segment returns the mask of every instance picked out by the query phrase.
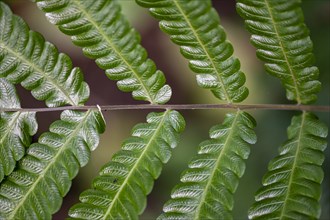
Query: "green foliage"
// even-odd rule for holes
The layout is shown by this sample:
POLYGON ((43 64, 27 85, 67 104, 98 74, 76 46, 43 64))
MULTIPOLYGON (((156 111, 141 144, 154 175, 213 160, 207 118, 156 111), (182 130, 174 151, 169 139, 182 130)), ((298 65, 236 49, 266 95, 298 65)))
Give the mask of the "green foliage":
MULTIPOLYGON (((25 148, 30 145, 31 141, 31 136, 37 132, 38 125, 36 121, 35 114, 34 112, 0 112, 0 181, 2 181, 5 175, 9 175, 14 169, 17 161, 23 157, 25 153, 25 148)), ((20 108, 20 103, 14 87, 5 78, 0 78, 0 108, 8 107, 13 108, 20 108)))
POLYGON ((327 126, 318 120, 316 116, 311 113, 304 112, 301 115, 293 117, 292 122, 288 129, 288 140, 279 148, 280 154, 269 163, 268 170, 263 179, 263 187, 257 193, 255 198, 256 202, 249 211, 249 219, 315 219, 320 217, 320 206, 318 202, 321 195, 321 183, 323 179, 323 172, 321 166, 324 160, 324 156, 323 152, 327 145, 325 138, 328 133, 327 126))
MULTIPOLYGON (((105 124, 101 111, 92 108, 84 112, 69 110, 62 112, 61 119, 54 122, 46 133, 41 134, 37 142, 31 144, 31 136, 37 132, 36 112, 20 111, 20 104, 13 84, 21 83, 36 99, 45 101, 48 107, 67 105, 81 106, 88 100, 89 90, 78 67, 73 67, 69 57, 61 53, 38 33, 31 31, 22 19, 12 14, 8 6, 0 1, 0 209, 0 219, 49 219, 61 207, 62 199, 69 191, 72 179, 77 175, 79 168, 87 164, 91 153, 98 145, 100 133, 104 132, 105 124), (15 112, 3 112, 2 108, 15 108, 15 112)), ((140 44, 140 35, 130 26, 117 0, 35 0, 38 7, 43 11, 50 22, 58 26, 61 31, 71 37, 73 43, 81 47, 86 56, 93 59, 109 78, 117 81, 118 88, 125 92, 132 92, 133 98, 156 104, 166 103, 171 97, 171 88, 165 84, 165 76, 147 56, 147 52, 140 44)), ((185 121, 177 111, 168 109, 163 112, 148 114, 146 123, 137 124, 132 130, 132 135, 122 143, 122 147, 102 169, 90 188, 81 193, 79 203, 70 208, 69 214, 70 218, 87 219, 137 219, 146 207, 146 197, 151 191, 155 180, 161 173, 163 165, 169 161, 173 148, 177 146, 179 138, 185 127, 185 121)), ((171 198, 164 206, 160 219, 231 219, 234 206, 233 196, 245 171, 245 162, 250 152, 250 144, 256 143, 255 120, 247 113, 239 109, 225 116, 224 122, 210 129, 210 139, 200 143, 198 152, 181 176, 181 182, 172 191, 171 198)), ((180 49, 183 56, 189 60, 189 66, 196 74, 197 84, 201 87, 210 89, 217 98, 228 103, 244 101, 248 94, 245 84, 245 76, 240 70, 240 62, 233 55, 233 47, 226 39, 225 30, 221 27, 219 16, 208 0, 199 1, 179 0, 135 0, 142 6, 150 9, 151 14, 159 20, 160 27, 180 49)), ((265 174, 262 188, 257 192, 256 201, 249 211, 249 218, 274 219, 290 219, 316 218, 320 216, 320 187, 323 177, 322 166, 326 144, 327 128, 312 113, 304 112, 298 116, 294 116, 288 131, 288 141, 280 147, 280 154, 269 163, 269 171, 265 174)), ((251 40, 257 49, 257 57, 266 62, 265 67, 270 74, 280 78, 287 92, 287 98, 305 104, 315 101, 320 85, 317 67, 312 66, 313 60, 312 45, 298 0, 238 0, 237 9, 252 34, 251 40)))
POLYGON ((223 124, 215 126, 210 130, 210 139, 205 141, 200 144, 198 154, 189 164, 189 168, 181 174, 181 183, 174 188, 171 194, 172 199, 167 202, 164 207, 164 213, 157 219, 232 219, 231 212, 234 205, 233 193, 235 192, 239 182, 239 179, 243 174, 245 170, 245 164, 243 160, 248 158, 250 151, 249 144, 254 144, 256 141, 256 136, 253 130, 256 124, 252 116, 244 112, 239 111, 235 113, 228 114, 224 120, 223 124))
POLYGON ((151 14, 158 19, 161 30, 170 35, 171 40, 176 44, 180 45, 180 50, 183 56, 189 60, 189 66, 191 70, 197 73, 196 77, 198 85, 203 88, 210 89, 216 97, 229 103, 242 101, 248 96, 248 89, 244 86, 245 80, 245 76, 240 70, 240 63, 238 59, 233 57, 233 47, 226 39, 226 35, 223 29, 219 24, 219 17, 216 11, 211 5, 211 1, 207 0, 199 1, 185 1, 169 0, 165 1, 143 0, 135 0, 141 6, 150 8, 151 14))
MULTIPOLYGON (((137 3, 144 7, 150 8, 151 14, 158 19, 161 30, 170 35, 170 39, 176 44, 180 46, 180 50, 183 56, 189 60, 189 66, 191 70, 197 73, 196 78, 198 85, 203 88, 210 89, 217 98, 228 103, 244 101, 248 94, 248 90, 244 85, 245 81, 245 77, 244 73, 240 71, 240 63, 238 59, 233 56, 233 47, 226 39, 226 35, 224 30, 220 25, 220 20, 218 14, 211 5, 211 1, 189 1, 185 0, 181 1, 171 0, 164 1, 142 0, 136 0, 137 3)), ((221 137, 218 141, 220 145, 224 145, 223 150, 219 149, 211 155, 198 155, 196 161, 191 162, 190 167, 180 180, 184 183, 173 190, 172 197, 174 199, 166 203, 163 210, 167 213, 161 216, 160 219, 190 219, 213 218, 231 218, 231 211, 233 207, 233 195, 238 185, 238 179, 243 176, 245 164, 241 158, 247 159, 249 154, 246 151, 247 146, 240 143, 240 135, 230 133, 230 126, 235 127, 235 132, 239 133, 240 121, 243 116, 237 111, 237 118, 241 119, 236 121, 236 116, 228 116, 228 121, 224 121, 221 137), (230 164, 224 164, 221 162, 228 160, 228 157, 240 158, 240 170, 234 170, 230 169, 230 164), (201 167, 193 169, 196 163, 204 159, 206 164, 199 164, 201 167), (226 150, 236 144, 238 145, 231 153, 226 150), (216 163, 212 164, 212 159, 216 160, 218 158, 216 163), (233 152, 237 153, 238 157, 233 156, 233 152), (222 197, 221 193, 228 193, 222 197), (209 156, 209 160, 205 159, 209 156)), ((244 140, 251 144, 256 142, 250 141, 244 140)), ((255 126, 244 126, 246 128, 255 126)), ((251 133, 247 128, 245 131, 251 133)), ((249 124, 253 124, 250 120, 249 124)))
POLYGON ((67 104, 72 105, 81 105, 89 98, 89 87, 83 80, 83 76, 79 68, 72 68, 72 63, 70 59, 67 55, 58 52, 54 45, 45 41, 43 37, 39 34, 30 30, 22 19, 13 15, 9 8, 4 3, 0 2, 0 38, 1 42, 0 55, 0 77, 6 77, 7 80, 13 83, 20 83, 26 89, 31 90, 33 96, 39 100, 46 100, 47 107, 54 107, 67 104))
MULTIPOLYGON (((314 219, 319 218, 321 213, 319 203, 321 192, 321 183, 323 179, 323 172, 321 166, 324 160, 323 152, 326 146, 327 127, 317 120, 316 116, 310 113, 303 112, 302 116, 294 116, 291 125, 288 129, 288 140, 279 150, 280 154, 269 163, 268 171, 263 178, 263 187, 257 191, 255 198, 256 202, 249 210, 249 219, 314 219)), ((312 44, 307 27, 303 22, 303 16, 299 0, 288 1, 280 0, 265 0, 261 1, 243 0, 238 0, 237 9, 240 15, 244 18, 247 29, 252 33, 251 42, 257 49, 257 57, 266 62, 265 67, 268 73, 280 79, 286 89, 287 99, 296 101, 300 104, 305 104, 313 102, 317 99, 316 93, 319 92, 321 83, 317 80, 319 72, 317 67, 313 66, 314 58, 312 44)))
POLYGON ((296 101, 300 104, 305 104, 313 102, 317 99, 316 93, 319 92, 321 83, 317 80, 319 73, 318 67, 313 66, 314 59, 312 42, 309 36, 309 32, 303 21, 303 13, 300 7, 300 0, 263 0, 259 1, 251 0, 238 0, 237 8, 239 13, 245 20, 246 27, 252 33, 251 42, 257 49, 257 56, 262 60, 266 62, 265 67, 268 73, 280 79, 286 89, 287 99, 296 101))
POLYGON ((94 1, 84 1, 74 0, 68 1, 46 0, 36 0, 38 7, 46 12, 46 16, 51 23, 58 25, 60 30, 64 33, 71 36, 73 43, 82 48, 85 55, 95 60, 98 66, 103 69, 108 77, 113 80, 118 80, 117 85, 119 89, 125 92, 132 92, 133 97, 138 100, 144 100, 154 104, 159 104, 166 103, 171 97, 171 89, 168 85, 164 85, 165 81, 164 73, 157 69, 153 61, 147 58, 147 53, 144 48, 140 45, 140 36, 130 25, 125 16, 121 14, 121 9, 117 1, 102 0, 94 1))
POLYGON ((146 206, 146 200, 145 196, 152 190, 154 180, 160 175, 162 167, 162 163, 166 163, 171 158, 171 149, 176 147, 180 133, 184 130, 185 124, 183 117, 178 112, 167 110, 166 112, 160 113, 150 113, 147 117, 147 123, 136 125, 132 131, 132 137, 125 140, 120 151, 114 154, 111 161, 102 168, 99 176, 94 179, 92 189, 85 190, 80 196, 81 203, 74 206, 70 209, 69 215, 74 218, 83 219, 137 219, 137 216, 142 213, 146 206))
POLYGON ((91 110, 84 112, 66 110, 61 115, 61 120, 55 121, 50 127, 50 131, 42 134, 37 143, 33 143, 28 149, 25 156, 20 161, 17 169, 13 172, 1 183, 0 194, 0 219, 51 219, 51 214, 55 213, 60 208, 62 199, 70 189, 72 179, 76 176, 80 166, 85 166, 90 157, 90 151, 94 150, 97 146, 99 141, 99 133, 103 133, 105 125, 102 116, 99 111, 91 110))

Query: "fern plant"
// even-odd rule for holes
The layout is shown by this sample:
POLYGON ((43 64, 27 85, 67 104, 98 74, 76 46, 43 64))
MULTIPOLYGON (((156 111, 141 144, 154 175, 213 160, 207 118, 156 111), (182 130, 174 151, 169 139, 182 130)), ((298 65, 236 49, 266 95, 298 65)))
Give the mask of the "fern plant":
MULTIPOLYGON (((90 92, 81 70, 73 65, 69 56, 58 52, 55 46, 34 31, 4 3, 0 2, 0 215, 0 219, 50 219, 60 208, 80 167, 85 166, 91 157, 91 151, 95 150, 106 127, 102 112, 106 106, 84 106, 89 97, 90 92), (40 135, 37 141, 32 140, 38 129, 36 115, 41 109, 22 109, 15 87, 16 83, 30 91, 34 98, 44 101, 49 110, 63 110, 59 119, 51 124, 48 131, 40 135)), ((69 36, 74 44, 81 48, 85 56, 94 60, 110 80, 115 80, 120 91, 131 92, 134 99, 149 102, 139 108, 158 108, 164 111, 149 113, 145 123, 139 123, 133 127, 131 134, 122 144, 120 149, 101 169, 89 188, 81 192, 78 203, 69 208, 68 216, 73 219, 138 219, 147 206, 147 196, 151 191, 155 181, 161 174, 164 164, 170 161, 173 149, 179 145, 180 136, 186 127, 184 117, 175 109, 181 106, 165 104, 171 99, 172 90, 166 82, 165 75, 148 56, 142 45, 139 33, 131 26, 118 1, 114 0, 83 1, 79 0, 34 0, 35 4, 60 31, 69 36)), ((233 55, 234 47, 227 39, 225 30, 221 25, 218 12, 213 8, 211 1, 165 0, 136 0, 136 4, 149 9, 151 15, 159 21, 160 29, 168 35, 173 43, 179 46, 182 56, 188 60, 188 66, 196 76, 197 85, 210 91, 225 106, 234 109, 210 129, 208 139, 201 142, 197 152, 181 175, 180 182, 175 186, 158 219, 232 219, 235 202, 235 194, 246 168, 246 161, 251 153, 250 145, 256 144, 255 119, 245 111, 246 105, 234 104, 245 100, 249 93, 245 85, 246 77, 241 70, 239 59, 233 55)), ((256 192, 255 201, 247 213, 249 219, 318 219, 321 214, 320 201, 323 176, 322 166, 328 131, 327 126, 303 106, 315 102, 320 89, 319 70, 314 64, 313 46, 303 16, 299 0, 237 0, 237 10, 245 22, 248 31, 252 34, 251 41, 256 48, 258 58, 265 62, 265 70, 281 80, 289 100, 295 101, 298 105, 292 107, 303 112, 294 116, 288 130, 288 139, 279 149, 279 155, 269 162, 268 170, 262 181, 263 186, 256 192)), ((323 107, 327 112, 330 107, 323 107)))

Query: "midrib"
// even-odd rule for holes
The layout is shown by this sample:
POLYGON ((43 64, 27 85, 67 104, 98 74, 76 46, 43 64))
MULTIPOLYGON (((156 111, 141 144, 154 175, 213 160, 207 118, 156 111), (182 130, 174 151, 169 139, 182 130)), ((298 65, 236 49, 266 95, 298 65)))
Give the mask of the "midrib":
POLYGON ((2 136, 0 140, 0 144, 3 144, 4 140, 6 139, 9 134, 14 133, 13 131, 13 127, 14 127, 16 123, 15 123, 21 114, 20 112, 15 112, 16 116, 11 120, 10 121, 8 128, 9 129, 6 129, 5 135, 2 136))
POLYGON ((39 73, 45 78, 48 79, 45 81, 49 81, 57 90, 58 91, 64 95, 64 98, 65 96, 67 100, 69 105, 75 106, 76 104, 74 100, 72 100, 70 96, 65 89, 58 85, 56 81, 55 81, 45 73, 46 72, 29 60, 27 59, 19 53, 18 53, 0 42, 0 46, 9 52, 15 56, 13 57, 15 57, 22 61, 20 62, 26 63, 35 70, 39 73))
POLYGON ((109 38, 108 36, 94 19, 86 10, 83 5, 81 5, 79 1, 74 0, 73 2, 77 7, 84 15, 92 24, 98 32, 102 37, 114 51, 120 58, 134 75, 137 80, 142 87, 148 97, 147 97, 149 101, 153 104, 156 104, 151 95, 145 84, 127 60, 120 52, 117 48, 112 42, 109 38))
POLYGON ((170 110, 166 110, 164 113, 163 117, 159 123, 154 133, 149 140, 145 148, 142 152, 139 158, 131 169, 124 181, 121 185, 116 194, 114 198, 112 199, 111 204, 108 208, 104 216, 103 220, 109 219, 108 218, 108 216, 113 208, 115 203, 118 202, 119 202, 124 206, 121 201, 119 197, 126 186, 129 186, 129 181, 131 176, 137 171, 137 167, 141 167, 139 165, 144 157, 145 153, 148 152, 149 149, 155 137, 157 137, 157 135, 162 127, 166 117, 170 110))
POLYGON ((287 206, 287 202, 290 198, 290 192, 292 187, 293 177, 296 170, 298 161, 299 161, 299 157, 298 157, 301 150, 301 139, 303 135, 303 130, 306 118, 306 112, 303 112, 302 117, 302 121, 301 121, 299 133, 297 139, 297 146, 298 144, 294 157, 294 161, 292 165, 292 172, 290 173, 290 177, 288 183, 288 188, 287 192, 283 201, 283 204, 281 212, 279 216, 279 219, 283 219, 286 212, 285 213, 287 206))
POLYGON ((301 99, 300 94, 297 83, 297 80, 294 72, 291 66, 291 64, 284 49, 283 42, 282 44, 282 39, 279 33, 278 28, 277 22, 275 20, 273 16, 271 7, 268 2, 268 0, 264 0, 265 4, 272 22, 277 39, 278 39, 280 48, 283 55, 291 76, 294 86, 295 91, 296 91, 298 105, 299 104, 301 103, 301 99))
POLYGON ((77 135, 80 131, 81 127, 82 128, 92 111, 93 110, 88 110, 85 116, 84 117, 77 126, 75 130, 71 133, 69 137, 60 148, 58 152, 53 156, 52 160, 38 176, 36 180, 34 182, 29 188, 29 189, 25 194, 23 198, 19 203, 15 205, 15 208, 8 217, 8 219, 14 219, 16 213, 20 208, 24 206, 25 200, 26 202, 29 197, 29 196, 35 189, 39 183, 40 182, 44 180, 44 177, 47 173, 50 168, 57 162, 57 158, 59 158, 61 154, 71 146, 65 146, 69 143, 70 143, 73 138, 77 137, 77 135))
POLYGON ((234 128, 236 125, 236 123, 241 112, 238 110, 234 119, 234 120, 231 125, 230 131, 227 137, 222 149, 213 168, 213 170, 208 180, 204 191, 203 192, 201 199, 199 200, 199 204, 196 209, 194 217, 194 220, 200 220, 200 210, 203 204, 207 202, 204 202, 209 190, 209 189, 212 185, 213 177, 217 171, 217 168, 220 167, 220 164, 222 160, 222 158, 226 153, 230 146, 228 146, 228 142, 230 142, 232 138, 233 132, 235 130, 234 128))
POLYGON ((223 89, 226 99, 227 103, 231 103, 232 101, 226 89, 226 88, 225 84, 220 76, 221 74, 218 70, 216 66, 217 66, 216 64, 211 57, 211 56, 209 53, 209 52, 200 39, 198 34, 195 30, 190 21, 187 17, 180 5, 178 4, 176 0, 172 0, 180 12, 185 21, 188 25, 199 44, 202 48, 206 55, 208 60, 210 61, 213 69, 215 70, 216 74, 215 74, 223 89))

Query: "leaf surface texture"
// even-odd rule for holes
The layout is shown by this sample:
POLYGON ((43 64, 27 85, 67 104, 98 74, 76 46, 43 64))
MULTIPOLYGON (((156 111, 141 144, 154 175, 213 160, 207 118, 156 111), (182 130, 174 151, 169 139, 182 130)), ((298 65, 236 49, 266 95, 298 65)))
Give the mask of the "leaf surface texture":
POLYGON ((323 152, 327 145, 325 138, 328 133, 326 125, 321 122, 311 113, 304 112, 300 115, 293 117, 291 124, 288 129, 288 139, 279 149, 279 155, 272 160, 268 166, 268 171, 263 178, 262 182, 263 186, 257 192, 255 198, 256 201, 250 209, 249 214, 249 219, 317 219, 320 215, 320 206, 318 202, 321 195, 321 184, 324 175, 321 166, 324 160, 324 156, 323 152))
POLYGON ((70 58, 66 55, 58 52, 56 48, 53 44, 46 42, 40 34, 30 30, 26 23, 19 17, 13 15, 9 8, 4 3, 0 2, 0 77, 4 77, 12 83, 20 83, 25 88, 31 91, 33 96, 39 100, 45 100, 48 107, 53 107, 65 105, 82 105, 89 98, 89 88, 86 82, 83 81, 83 76, 79 68, 73 68, 70 58))
POLYGON ((164 206, 163 211, 165 212, 157 219, 185 219, 189 220, 198 219, 232 219, 231 213, 234 203, 233 195, 245 170, 245 165, 244 160, 248 158, 250 151, 249 144, 254 144, 256 141, 256 136, 254 131, 255 121, 249 114, 238 110, 236 113, 227 114, 223 124, 214 126, 210 131, 210 139, 202 142, 199 147, 198 155, 195 156, 189 164, 189 168, 182 173, 181 178, 181 183, 174 187, 171 194, 171 198, 164 206))
POLYGON ((83 48, 83 51, 86 56, 94 59, 99 67, 105 70, 106 75, 113 80, 118 80, 117 85, 120 90, 126 92, 131 92, 135 99, 148 101, 154 104, 161 104, 167 102, 170 98, 172 93, 170 87, 165 84, 165 78, 163 73, 157 69, 153 61, 147 58, 147 52, 140 44, 140 36, 130 25, 125 17, 121 13, 121 9, 118 1, 108 0, 85 1, 77 0, 66 0, 62 1, 50 0, 36 0, 37 4, 40 9, 46 12, 46 16, 51 23, 58 25, 60 30, 71 37, 72 41, 77 45, 83 48))
POLYGON ((28 148, 27 153, 19 163, 18 168, 8 176, 6 180, 2 182, 0 189, 0 219, 51 219, 51 215, 59 209, 63 199, 70 187, 71 181, 76 175, 80 166, 84 166, 88 161, 90 156, 90 152, 97 147, 99 140, 99 133, 103 132, 105 126, 102 115, 99 111, 91 110, 84 112, 65 110, 61 115, 61 120, 55 121, 50 127, 50 131, 42 134, 39 139, 38 143, 34 143, 28 148))
MULTIPOLYGON (((37 132, 38 125, 36 119, 35 112, 0 112, 0 183, 4 177, 10 174, 14 169, 16 165, 16 161, 20 160, 24 156, 25 152, 25 148, 29 146, 31 142, 31 136, 37 132)), ((18 97, 16 93, 15 87, 4 78, 0 78, 0 108, 20 108, 20 102, 18 97)))
POLYGON ((122 149, 113 156, 111 161, 102 168, 98 177, 94 179, 91 189, 84 191, 80 196, 81 203, 74 205, 69 212, 70 217, 80 219, 138 219, 138 215, 142 213, 146 205, 146 196, 152 190, 154 179, 158 178, 162 168, 162 164, 167 162, 171 156, 171 149, 176 147, 180 133, 184 130, 185 124, 183 117, 176 111, 167 110, 161 113, 150 113, 147 117, 147 123, 137 124, 132 130, 132 136, 123 142, 122 149))
POLYGON ((238 59, 233 56, 233 47, 226 39, 226 35, 223 29, 220 25, 220 20, 218 14, 212 6, 209 0, 198 1, 180 0, 162 0, 158 1, 150 0, 135 0, 138 4, 144 7, 150 8, 151 14, 159 20, 161 30, 168 34, 173 42, 180 46, 180 50, 183 56, 189 60, 189 66, 191 70, 197 73, 196 77, 198 85, 203 88, 210 89, 216 97, 229 103, 242 101, 248 96, 248 89, 244 86, 245 80, 245 75, 240 70, 240 63, 238 59))
POLYGON ((321 83, 318 80, 319 71, 317 67, 313 66, 314 60, 314 56, 312 52, 313 47, 312 42, 309 36, 309 31, 304 22, 303 12, 300 7, 300 0, 261 0, 257 1, 253 0, 238 0, 237 7, 238 12, 245 20, 246 27, 252 35, 251 40, 252 44, 257 48, 257 56, 265 62, 266 71, 270 74, 280 79, 286 90, 286 95, 289 100, 294 100, 301 104, 307 104, 313 102, 317 99, 316 93, 319 92, 321 83))

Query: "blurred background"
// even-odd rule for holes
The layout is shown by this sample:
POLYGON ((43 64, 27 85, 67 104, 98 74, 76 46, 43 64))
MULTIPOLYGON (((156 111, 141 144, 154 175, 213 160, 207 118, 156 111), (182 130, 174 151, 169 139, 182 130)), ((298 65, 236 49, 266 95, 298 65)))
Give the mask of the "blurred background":
MULTIPOLYGON (((118 0, 122 4, 123 12, 142 36, 142 44, 147 50, 150 58, 154 60, 158 68, 163 71, 167 78, 167 83, 172 87, 173 95, 170 104, 220 103, 208 91, 198 87, 195 80, 195 74, 189 70, 186 60, 180 55, 178 47, 170 42, 169 38, 159 30, 157 21, 150 16, 147 10, 140 7, 132 0, 118 0)), ((97 67, 94 61, 83 56, 81 49, 72 44, 69 38, 63 34, 53 25, 48 22, 43 13, 38 10, 34 3, 26 0, 8 0, 10 6, 14 13, 24 18, 32 30, 39 32, 49 41, 56 45, 59 51, 68 54, 71 58, 74 65, 82 69, 85 79, 90 87, 91 94, 87 105, 142 104, 133 100, 130 93, 124 93, 119 91, 116 86, 116 82, 108 80, 102 70, 97 67)), ((277 155, 278 148, 286 139, 286 130, 290 123, 291 117, 299 113, 294 111, 257 110, 248 112, 258 121, 256 131, 258 138, 258 143, 252 146, 245 173, 237 191, 234 212, 235 219, 247 219, 247 211, 253 201, 254 192, 261 186, 262 175, 266 172, 269 160, 277 155)), ((236 57, 240 58, 242 69, 247 77, 247 85, 250 91, 250 95, 243 103, 248 104, 256 104, 265 103, 282 104, 291 103, 286 100, 284 90, 278 80, 266 74, 260 61, 255 58, 255 50, 249 43, 249 34, 244 28, 243 20, 236 13, 234 0, 214 0, 213 5, 220 14, 221 23, 234 47, 236 57)), ((173 151, 173 155, 169 163, 165 165, 160 178, 155 182, 153 191, 148 197, 148 205, 145 212, 139 219, 155 219, 161 211, 163 205, 170 197, 170 192, 174 185, 179 181, 180 173, 185 169, 192 156, 196 154, 198 143, 208 138, 208 130, 214 125, 222 122, 224 115, 231 110, 186 110, 180 111, 186 119, 186 129, 182 136, 179 146, 173 151)), ((54 219, 64 219, 70 206, 78 201, 78 195, 91 185, 91 181, 98 173, 103 164, 110 160, 113 153, 119 150, 124 139, 130 136, 130 131, 135 124, 144 122, 149 110, 127 110, 119 111, 104 112, 107 125, 106 132, 102 135, 99 147, 92 153, 92 157, 88 165, 80 170, 79 175, 75 178, 70 192, 64 199, 62 209, 54 215, 54 219)), ((323 86, 316 105, 329 105, 330 83, 330 0, 303 0, 302 5, 307 25, 310 30, 316 57, 316 64, 320 70, 320 80, 323 86)), ((329 174, 330 166, 329 148, 325 151, 326 159, 324 163, 325 177, 323 184, 322 211, 322 219, 330 219, 329 206, 330 202, 329 183, 329 174)), ((58 119, 60 112, 52 113, 38 113, 39 131, 34 140, 43 132, 48 130, 50 123, 58 119)), ((43 103, 35 100, 27 91, 18 86, 18 92, 21 98, 22 107, 46 107, 43 103)), ((329 113, 316 113, 321 120, 329 126, 329 113)))

